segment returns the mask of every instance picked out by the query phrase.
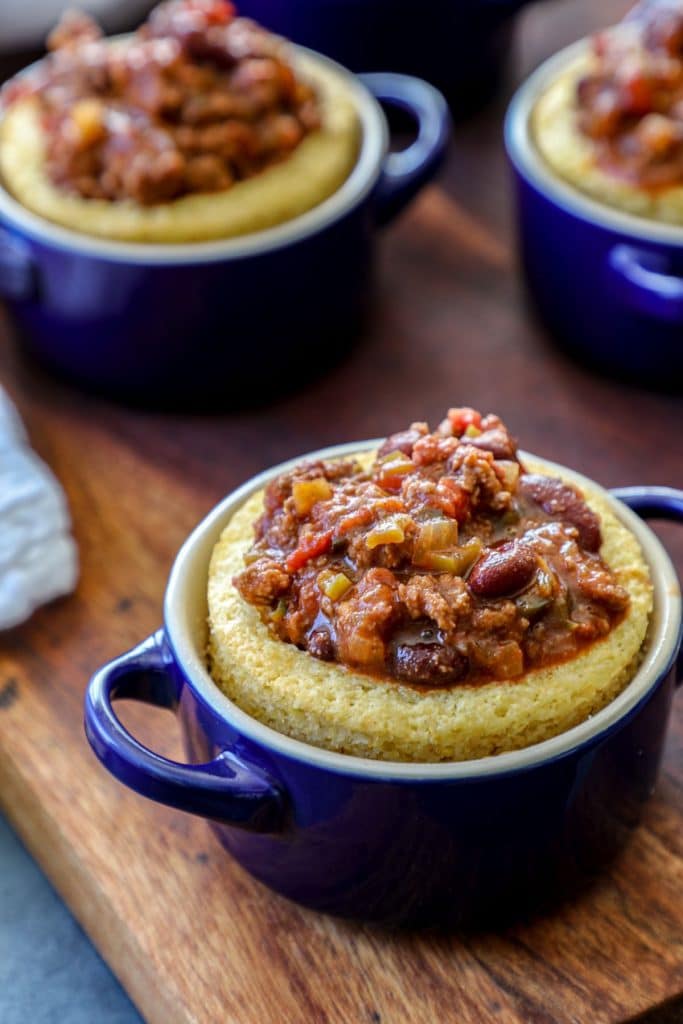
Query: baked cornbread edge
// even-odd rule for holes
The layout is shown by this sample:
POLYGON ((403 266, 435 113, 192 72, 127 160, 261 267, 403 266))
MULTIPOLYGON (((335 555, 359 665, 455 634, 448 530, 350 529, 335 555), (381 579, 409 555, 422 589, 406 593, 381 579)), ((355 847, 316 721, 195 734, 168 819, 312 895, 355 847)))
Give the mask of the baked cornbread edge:
POLYGON ((45 148, 37 100, 30 98, 20 100, 9 107, 0 122, 0 179, 7 190, 29 210, 57 224, 88 235, 126 242, 161 243, 182 243, 232 238, 261 231, 291 220, 323 202, 343 184, 356 163, 360 142, 360 123, 355 101, 341 73, 301 52, 293 51, 288 57, 300 78, 310 81, 318 90, 322 111, 323 128, 307 136, 286 159, 222 192, 190 195, 162 204, 145 207, 128 200, 116 202, 83 198, 55 188, 45 172, 45 148))
POLYGON ((595 67, 595 57, 584 53, 570 63, 539 97, 531 113, 531 135, 535 147, 552 171, 581 192, 620 211, 669 224, 683 225, 683 186, 675 186, 652 190, 642 188, 605 171, 596 163, 596 144, 580 132, 577 122, 576 86, 580 78, 595 67))
MULTIPOLYGON (((566 731, 605 707, 634 676, 641 659, 653 601, 649 573, 636 537, 617 519, 606 500, 598 492, 586 491, 587 502, 601 516, 604 542, 600 553, 632 597, 628 616, 604 639, 596 643, 570 662, 531 672, 521 680, 422 692, 316 660, 305 652, 272 637, 255 608, 241 598, 231 580, 242 567, 242 555, 252 541, 252 524, 262 509, 262 492, 252 495, 231 518, 213 552, 209 571, 208 594, 209 622, 208 659, 212 677, 229 699, 257 720, 290 737, 331 751, 380 760, 429 763, 464 761, 530 746, 566 731)), ((543 464, 526 459, 527 467, 543 472, 543 464)))

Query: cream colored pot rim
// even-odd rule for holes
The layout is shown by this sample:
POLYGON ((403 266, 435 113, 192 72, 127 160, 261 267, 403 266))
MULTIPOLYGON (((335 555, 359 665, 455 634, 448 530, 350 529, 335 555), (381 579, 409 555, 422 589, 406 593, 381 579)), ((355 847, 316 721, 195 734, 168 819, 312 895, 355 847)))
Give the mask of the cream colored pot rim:
POLYGON ((620 210, 585 194, 557 174, 546 162, 538 150, 531 133, 531 116, 539 97, 577 60, 588 53, 591 41, 587 37, 563 49, 540 65, 519 88, 511 100, 505 119, 505 139, 508 156, 521 175, 558 206, 568 212, 612 231, 641 239, 683 246, 683 227, 676 225, 668 224, 620 210))
MULTIPOLYGON (((20 203, 0 184, 0 226, 9 225, 37 241, 95 257, 134 264, 188 264, 226 261, 273 251, 304 240, 339 220, 351 209, 361 203, 373 189, 379 177, 383 160, 388 150, 388 130, 386 120, 378 102, 358 78, 338 63, 307 48, 288 43, 290 49, 324 66, 344 79, 347 88, 355 103, 361 130, 361 145, 357 160, 349 176, 337 190, 320 204, 292 219, 274 227, 231 239, 184 243, 161 243, 127 242, 103 239, 80 233, 52 222, 31 211, 20 203)), ((27 74, 35 64, 20 73, 27 74)))
POLYGON ((651 573, 654 589, 654 606, 647 652, 635 677, 613 701, 593 717, 555 737, 517 751, 461 762, 415 763, 381 761, 332 752, 290 738, 257 721, 228 699, 211 679, 205 663, 203 635, 207 618, 206 597, 209 561, 212 550, 228 520, 246 500, 278 474, 295 466, 303 458, 325 458, 344 457, 379 446, 381 438, 325 448, 287 461, 252 478, 221 501, 193 531, 180 550, 171 572, 165 598, 165 628, 178 664, 202 700, 243 735, 267 749, 328 770, 374 778, 413 781, 472 779, 523 770, 561 757, 610 729, 628 714, 668 672, 677 649, 681 622, 681 595, 677 575, 669 557, 656 535, 635 513, 588 478, 540 457, 522 452, 520 456, 540 461, 550 474, 560 472, 581 487, 596 489, 606 500, 619 520, 636 535, 651 573))

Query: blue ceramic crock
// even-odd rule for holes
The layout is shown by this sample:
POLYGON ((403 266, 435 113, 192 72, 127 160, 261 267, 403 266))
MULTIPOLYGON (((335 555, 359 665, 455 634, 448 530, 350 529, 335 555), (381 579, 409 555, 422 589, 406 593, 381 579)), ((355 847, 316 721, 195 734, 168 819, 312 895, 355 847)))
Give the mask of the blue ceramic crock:
POLYGON ((513 167, 521 257, 530 293, 541 316, 566 349, 612 374, 680 390, 683 383, 683 226, 668 225, 620 211, 583 194, 552 171, 538 153, 530 131, 530 117, 536 102, 545 89, 588 49, 589 41, 584 39, 546 61, 517 92, 510 105, 505 124, 506 149, 513 167))
MULTIPOLYGON (((655 784, 676 677, 676 660, 681 641, 681 597, 675 572, 658 539, 627 505, 644 515, 683 519, 683 492, 662 488, 627 488, 607 497, 617 515, 638 537, 651 570, 656 593, 648 652, 635 678, 607 708, 570 731, 524 750, 462 763, 424 764, 388 763, 329 752, 289 738, 254 720, 225 697, 209 678, 205 663, 207 570, 211 551, 228 519, 246 498, 292 462, 254 478, 227 498, 194 530, 177 557, 165 596, 165 627, 126 655, 103 667, 88 684, 85 708, 86 731, 95 753, 107 769, 125 784, 156 801, 208 818, 223 845, 248 872, 281 894, 322 912, 386 923, 469 923, 494 918, 565 894, 611 858, 626 840, 655 784), (112 706, 119 699, 136 699, 177 711, 190 764, 173 763, 143 747, 123 728, 112 706)), ((327 458, 359 451, 357 443, 316 453, 327 458)))
MULTIPOLYGON (((149 405, 198 405, 260 400, 321 370, 347 350, 358 335, 368 306, 372 282, 373 243, 377 226, 393 218, 436 172, 449 141, 450 123, 446 102, 431 85, 405 75, 375 74, 358 78, 334 64, 355 101, 362 129, 361 150, 352 173, 336 193, 310 211, 280 226, 232 240, 176 245, 129 244, 97 239, 62 228, 31 213, 0 187, 0 288, 27 350, 53 371, 97 392, 149 405), (388 127, 378 100, 405 109, 419 125, 415 142, 403 151, 388 153, 388 127)), ((324 65, 332 62, 309 53, 324 65)))
POLYGON ((410 0, 247 0, 240 0, 239 11, 286 37, 327 55, 356 71, 388 67, 426 79, 442 90, 455 114, 469 113, 488 99, 498 86, 510 53, 515 15, 529 0, 423 0, 418 6, 410 0))

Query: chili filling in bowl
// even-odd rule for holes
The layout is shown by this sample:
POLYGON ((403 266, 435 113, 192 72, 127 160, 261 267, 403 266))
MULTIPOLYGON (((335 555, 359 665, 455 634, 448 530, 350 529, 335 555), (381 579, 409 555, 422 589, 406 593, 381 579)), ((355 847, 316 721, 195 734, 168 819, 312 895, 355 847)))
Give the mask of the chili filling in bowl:
POLYGON ((683 5, 677 0, 664 3, 641 6, 621 24, 596 35, 587 48, 556 76, 539 98, 532 115, 532 130, 536 145, 549 166, 571 184, 596 199, 635 214, 675 224, 683 224, 683 5))
POLYGON ((295 50, 248 19, 237 17, 233 6, 223 0, 169 0, 155 8, 134 36, 105 40, 95 22, 84 14, 68 13, 49 38, 50 55, 4 88, 4 115, 0 124, 0 173, 7 189, 28 209, 67 228, 111 239, 163 243, 229 238, 272 227, 306 212, 335 192, 349 175, 358 155, 360 126, 354 101, 343 78, 331 66, 295 50))
POLYGON ((434 433, 423 422, 387 439, 378 449, 347 458, 303 462, 272 480, 264 491, 252 495, 227 525, 212 557, 208 587, 210 667, 213 677, 229 698, 254 717, 285 734, 339 752, 396 761, 461 761, 525 747, 566 731, 606 706, 630 680, 638 667, 652 605, 650 577, 637 540, 617 519, 598 487, 561 468, 520 453, 499 417, 453 408, 434 433))

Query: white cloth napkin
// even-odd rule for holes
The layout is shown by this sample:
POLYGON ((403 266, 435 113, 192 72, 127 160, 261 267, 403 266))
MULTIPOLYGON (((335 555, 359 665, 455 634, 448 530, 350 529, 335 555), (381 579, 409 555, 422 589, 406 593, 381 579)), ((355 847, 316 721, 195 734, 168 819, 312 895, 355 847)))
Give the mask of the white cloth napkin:
POLYGON ((76 545, 70 531, 70 517, 64 492, 52 473, 31 449, 25 429, 14 406, 0 386, 0 629, 6 629, 24 622, 37 607, 74 589, 78 576, 78 561, 76 545))

